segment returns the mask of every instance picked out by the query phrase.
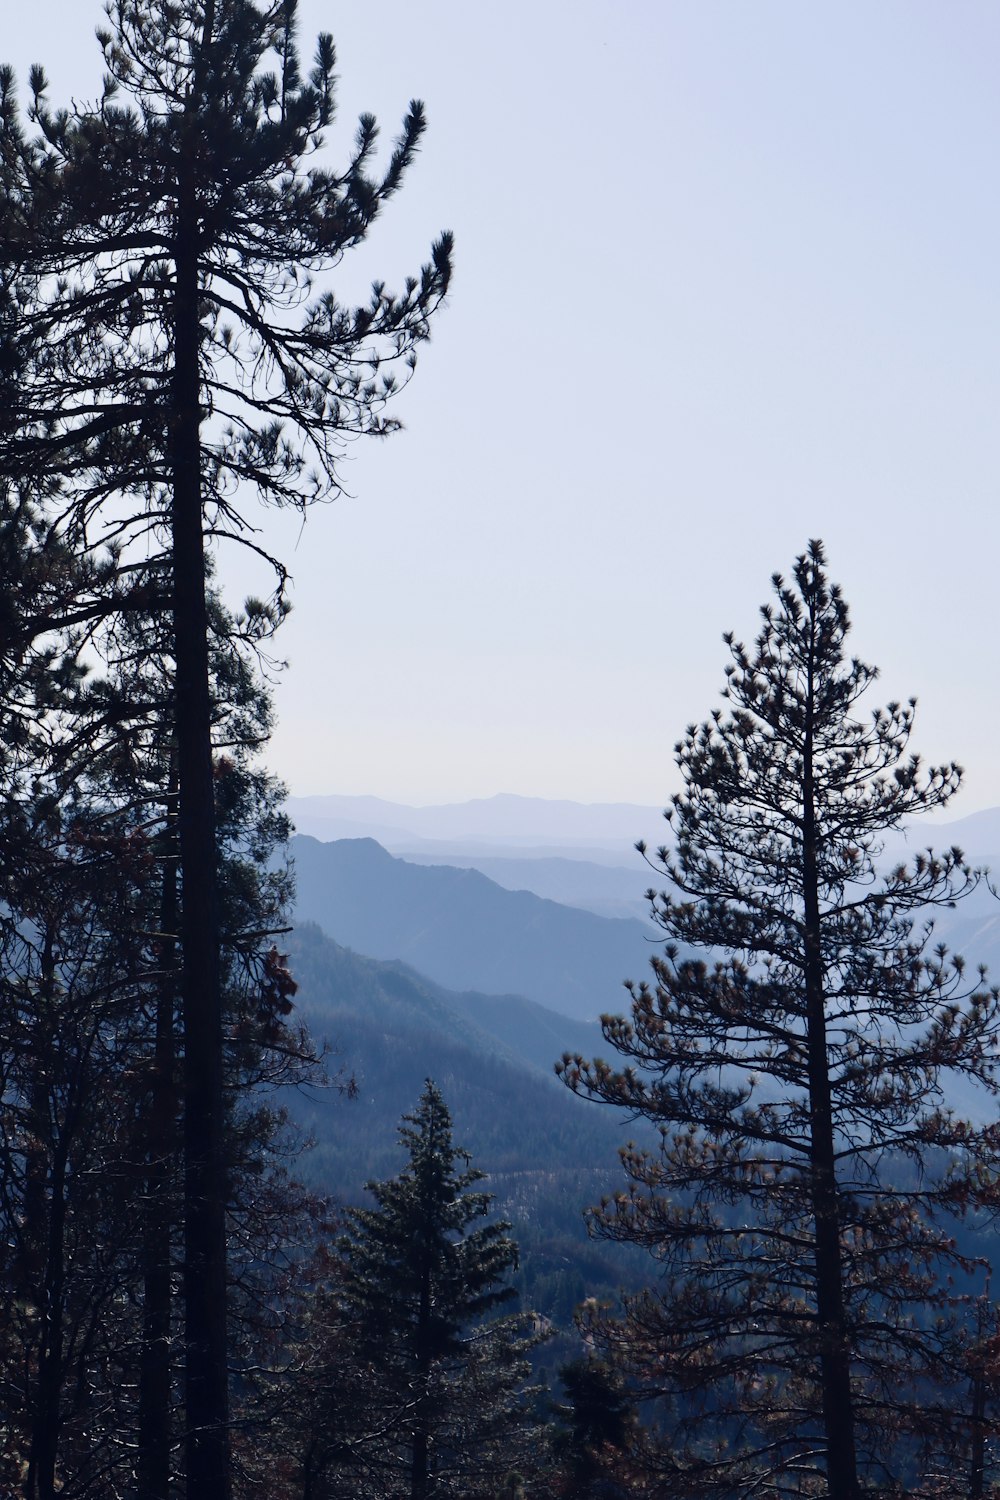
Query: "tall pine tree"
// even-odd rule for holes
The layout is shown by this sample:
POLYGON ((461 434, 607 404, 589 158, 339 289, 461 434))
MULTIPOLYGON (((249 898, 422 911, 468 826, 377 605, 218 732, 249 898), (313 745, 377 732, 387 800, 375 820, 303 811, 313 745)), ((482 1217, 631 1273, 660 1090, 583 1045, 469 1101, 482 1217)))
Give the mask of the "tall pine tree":
POLYGON ((654 916, 671 941, 653 964, 654 982, 633 987, 631 1019, 605 1017, 603 1032, 626 1066, 566 1057, 560 1071, 571 1089, 651 1120, 663 1132, 660 1152, 631 1145, 622 1153, 628 1187, 591 1213, 596 1233, 647 1247, 661 1272, 655 1288, 627 1300, 622 1318, 595 1316, 592 1333, 648 1390, 668 1397, 657 1463, 672 1493, 734 1496, 822 1493, 845 1500, 910 1479, 920 1432, 958 1433, 949 1411, 952 1388, 966 1379, 950 1337, 957 1306, 948 1274, 964 1266, 945 1216, 971 1201, 978 1167, 995 1159, 999 1131, 975 1129, 954 1117, 947 1103, 954 1082, 996 1094, 998 997, 931 941, 928 910, 959 900, 977 881, 956 850, 916 855, 908 867, 880 868, 885 836, 912 816, 945 807, 960 784, 957 766, 924 769, 908 748, 914 705, 859 711, 876 671, 847 655, 848 609, 814 541, 787 583, 778 575, 752 650, 727 635, 731 656, 722 708, 687 733, 675 751, 684 785, 666 814, 674 843, 657 854, 666 890, 650 894, 654 916))
POLYGON ((183 1146, 185 1166, 186 1471, 188 1500, 228 1500, 230 1483, 227 1355, 223 1025, 206 573, 206 538, 228 535, 253 546, 239 508, 247 488, 274 503, 300 506, 338 490, 335 464, 344 435, 392 431, 384 411, 445 293, 450 275, 450 238, 442 236, 427 267, 396 297, 377 282, 366 305, 345 308, 330 291, 313 296, 312 281, 359 243, 411 163, 424 128, 423 109, 413 103, 384 171, 375 170, 376 121, 363 116, 343 172, 313 163, 334 104, 334 44, 322 35, 310 77, 301 74, 295 42, 295 0, 108 0, 108 26, 99 36, 107 72, 97 105, 50 111, 42 69, 31 71, 30 135, 19 118, 10 69, 0 71, 0 270, 5 288, 16 285, 20 343, 33 353, 20 379, 6 382, 12 405, 0 438, 0 473, 66 486, 64 502, 87 546, 111 532, 125 547, 162 533, 168 538, 172 599, 183 1022, 183 1146))
MULTIPOLYGON (((3 1435, 0 1474, 32 1500, 52 1500, 56 1493, 103 1500, 133 1492, 137 1476, 145 1500, 176 1491, 179 1420, 176 1385, 178 1318, 174 1301, 181 1206, 176 1125, 178 1116, 176 919, 173 907, 172 750, 169 631, 128 616, 88 642, 103 658, 103 673, 81 674, 73 632, 42 640, 51 694, 34 700, 34 739, 27 785, 5 764, 0 782, 5 843, 3 920, 0 924, 0 1071, 5 1102, 0 1140, 0 1202, 3 1435), (63 644, 77 670, 57 672, 63 644)), ((246 623, 230 619, 212 600, 216 734, 231 750, 215 764, 224 930, 227 1212, 235 1293, 231 1317, 241 1362, 267 1363, 281 1234, 294 1235, 303 1197, 281 1179, 281 1123, 259 1089, 293 1081, 312 1055, 289 1019, 294 985, 273 943, 289 882, 281 863, 283 790, 254 766, 252 746, 266 734, 270 709, 243 641, 246 623)), ((11 676, 8 697, 15 720, 23 712, 24 684, 11 676)))

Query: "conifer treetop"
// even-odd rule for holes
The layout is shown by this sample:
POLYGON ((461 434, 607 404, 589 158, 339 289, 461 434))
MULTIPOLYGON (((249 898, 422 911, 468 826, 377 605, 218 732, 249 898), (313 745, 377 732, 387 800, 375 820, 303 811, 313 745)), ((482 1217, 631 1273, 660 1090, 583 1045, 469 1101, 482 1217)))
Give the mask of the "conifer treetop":
POLYGON ((340 302, 328 279, 347 250, 360 244, 414 161, 427 122, 422 104, 412 100, 388 159, 379 163, 376 119, 363 114, 340 171, 319 163, 319 153, 336 108, 335 49, 330 36, 319 37, 313 69, 305 77, 299 64, 295 0, 260 6, 245 0, 111 0, 99 39, 107 72, 99 101, 52 109, 43 68, 31 69, 26 129, 11 68, 0 69, 0 277, 15 306, 19 342, 33 351, 31 377, 12 383, 16 405, 0 458, 0 470, 69 480, 78 507, 93 515, 109 496, 147 495, 146 517, 162 520, 173 404, 174 318, 183 265, 196 262, 203 482, 212 536, 228 534, 254 545, 235 499, 244 486, 271 503, 299 506, 340 493, 337 465, 345 440, 362 435, 385 436, 401 424, 385 408, 409 377, 451 280, 452 235, 440 235, 425 266, 396 293, 377 280, 366 303, 340 302))

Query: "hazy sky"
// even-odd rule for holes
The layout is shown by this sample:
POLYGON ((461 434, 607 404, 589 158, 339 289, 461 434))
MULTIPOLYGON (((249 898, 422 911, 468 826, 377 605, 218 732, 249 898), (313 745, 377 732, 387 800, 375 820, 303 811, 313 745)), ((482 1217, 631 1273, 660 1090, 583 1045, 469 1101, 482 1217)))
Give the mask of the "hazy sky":
MULTIPOLYGON (((374 110, 390 140, 411 95, 425 99, 430 125, 422 156, 344 285, 402 281, 444 226, 456 231, 454 291, 398 409, 408 430, 385 444, 354 445, 343 473, 352 496, 308 519, 271 518, 265 538, 292 563, 295 609, 280 646, 291 662, 277 687, 280 721, 270 760, 298 794, 348 791, 426 803, 505 791, 588 800, 663 801, 676 784, 671 747, 688 722, 707 716, 723 680, 723 629, 751 637, 774 570, 787 570, 810 536, 822 536, 853 611, 855 652, 882 667, 882 697, 920 697, 916 747, 932 760, 958 758, 969 776, 955 815, 1000 802, 1000 689, 996 664, 1000 336, 1000 91, 1000 10, 992 0, 815 0, 614 0, 508 0, 500 7, 455 0, 301 3, 303 51, 319 28, 335 32, 343 87, 329 151, 342 156, 359 110, 374 110)), ((24 73, 32 59, 46 63, 55 102, 97 90, 96 0, 38 0, 8 9, 0 51, 24 73)))

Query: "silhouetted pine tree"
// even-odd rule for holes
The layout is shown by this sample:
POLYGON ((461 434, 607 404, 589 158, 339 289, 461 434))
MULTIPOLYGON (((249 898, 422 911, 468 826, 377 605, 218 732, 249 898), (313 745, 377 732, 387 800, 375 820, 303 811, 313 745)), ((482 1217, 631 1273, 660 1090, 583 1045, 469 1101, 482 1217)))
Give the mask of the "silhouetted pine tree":
POLYGON ((953 1384, 967 1385, 949 1340, 955 1303, 947 1273, 965 1264, 941 1215, 975 1201, 978 1167, 995 1160, 999 1131, 974 1129, 951 1115, 947 1092, 956 1079, 995 1094, 999 1014, 997 992, 967 979, 960 960, 931 945, 927 908, 954 903, 977 884, 957 849, 916 855, 909 866, 880 871, 884 835, 912 816, 944 807, 960 785, 957 766, 923 769, 908 749, 914 704, 860 712, 876 671, 846 654, 848 608, 826 576, 822 546, 812 542, 787 584, 778 576, 752 651, 729 635, 726 704, 676 746, 683 786, 666 814, 674 843, 657 854, 668 889, 649 893, 655 918, 672 941, 653 963, 655 982, 632 987, 632 1018, 604 1018, 604 1035, 628 1066, 566 1057, 559 1071, 573 1090, 649 1119, 664 1132, 661 1151, 625 1148, 626 1189, 590 1214, 596 1233, 647 1247, 660 1271, 656 1287, 627 1301, 622 1318, 592 1317, 592 1335, 652 1393, 672 1394, 657 1462, 672 1494, 793 1495, 812 1481, 834 1500, 857 1500, 863 1484, 890 1489, 924 1429, 947 1437, 953 1384))
MULTIPOLYGON (((0 1473, 33 1500, 50 1500, 57 1493, 95 1500, 133 1493, 137 1460, 142 1493, 151 1500, 176 1488, 178 1321, 174 1295, 181 1211, 178 1117, 176 914, 171 898, 173 869, 169 633, 126 613, 88 643, 105 656, 104 674, 81 675, 73 633, 52 633, 39 644, 49 668, 50 696, 33 695, 32 740, 23 778, 5 761, 0 779, 5 849, 0 951, 0 1072, 4 1101, 0 1146, 0 1394, 3 1410, 0 1473), (57 671, 63 643, 77 669, 57 671)), ((255 767, 252 754, 269 723, 269 709, 235 622, 212 600, 215 733, 231 750, 215 767, 223 922, 227 1198, 234 1333, 240 1361, 267 1362, 284 1235, 294 1238, 303 1197, 279 1178, 281 1122, 259 1087, 288 1082, 312 1056, 290 1019, 293 983, 274 944, 289 883, 279 855, 288 824, 280 809, 284 790, 255 767)), ((11 716, 22 715, 26 684, 13 675, 7 683, 11 716)))
POLYGON ((637 1422, 633 1403, 615 1369, 592 1356, 578 1358, 562 1366, 559 1373, 566 1400, 555 1407, 556 1423, 551 1442, 559 1465, 554 1479, 555 1493, 583 1500, 624 1500, 630 1491, 622 1472, 623 1460, 635 1441, 637 1422))
POLYGON ((431 263, 395 297, 377 282, 366 305, 346 308, 329 291, 313 297, 311 281, 360 241, 411 163, 424 127, 423 109, 414 103, 384 172, 375 171, 376 122, 363 116, 345 169, 338 173, 309 164, 334 107, 334 44, 323 35, 310 77, 301 75, 295 43, 295 0, 108 0, 108 28, 99 34, 107 72, 98 104, 50 112, 41 68, 31 74, 30 137, 19 120, 10 69, 0 71, 0 277, 17 292, 18 337, 31 354, 17 380, 3 378, 11 416, 0 435, 0 474, 65 486, 64 506, 85 541, 112 533, 125 545, 162 532, 169 540, 174 656, 178 842, 180 853, 184 1102, 187 1491, 190 1500, 226 1500, 229 1495, 223 1033, 205 562, 206 537, 227 534, 254 546, 236 506, 243 486, 274 503, 300 506, 338 490, 334 464, 344 435, 392 431, 383 407, 398 385, 394 365, 409 369, 450 276, 450 237, 435 244, 431 263))

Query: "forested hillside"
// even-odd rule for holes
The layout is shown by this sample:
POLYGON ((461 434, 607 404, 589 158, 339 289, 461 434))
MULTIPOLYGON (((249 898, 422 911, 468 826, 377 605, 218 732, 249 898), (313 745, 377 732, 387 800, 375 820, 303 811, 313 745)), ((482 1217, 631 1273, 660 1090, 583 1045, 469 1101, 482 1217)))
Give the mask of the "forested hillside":
POLYGON ((554 1078, 554 1064, 564 1051, 601 1049, 600 1027, 558 1016, 515 997, 491 997, 448 991, 403 965, 372 960, 338 946, 311 924, 296 928, 290 952, 299 989, 297 1004, 314 1037, 331 1045, 330 1071, 351 1077, 358 1096, 349 1100, 308 1090, 315 1111, 322 1104, 325 1121, 322 1136, 307 1165, 311 1174, 322 1170, 338 1191, 354 1194, 365 1175, 381 1175, 395 1149, 395 1124, 429 1075, 441 1086, 464 1140, 492 1172, 525 1170, 531 1163, 548 1172, 558 1162, 615 1172, 617 1135, 605 1109, 580 1109, 554 1078))

